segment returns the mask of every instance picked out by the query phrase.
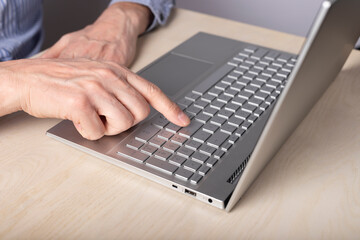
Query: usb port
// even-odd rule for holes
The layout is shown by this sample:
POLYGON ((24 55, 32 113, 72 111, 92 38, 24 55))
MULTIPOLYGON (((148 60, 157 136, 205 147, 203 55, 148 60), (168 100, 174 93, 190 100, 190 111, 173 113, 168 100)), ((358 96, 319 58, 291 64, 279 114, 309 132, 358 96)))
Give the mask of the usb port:
POLYGON ((193 196, 196 197, 196 193, 191 191, 187 189, 185 189, 185 193, 193 196))

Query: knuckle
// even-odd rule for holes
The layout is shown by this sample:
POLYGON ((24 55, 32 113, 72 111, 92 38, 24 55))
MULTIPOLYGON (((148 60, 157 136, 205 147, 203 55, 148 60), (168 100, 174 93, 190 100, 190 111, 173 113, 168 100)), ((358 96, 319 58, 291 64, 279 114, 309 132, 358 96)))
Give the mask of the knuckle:
POLYGON ((105 68, 100 68, 95 71, 101 76, 106 79, 111 79, 118 78, 117 74, 110 68, 109 68, 103 67, 105 68))
POLYGON ((100 92, 104 90, 104 88, 102 84, 103 83, 101 83, 97 81, 87 81, 85 84, 86 89, 91 92, 100 92))
POLYGON ((65 42, 69 42, 71 38, 71 34, 67 33, 68 34, 64 34, 60 39, 60 41, 65 42))
POLYGON ((150 113, 150 108, 148 104, 144 104, 141 108, 138 109, 137 117, 136 118, 136 122, 138 122, 146 118, 150 113))
POLYGON ((147 93, 151 96, 158 96, 156 95, 160 94, 161 91, 159 87, 154 84, 150 82, 149 82, 147 86, 147 93))
POLYGON ((89 100, 86 94, 80 92, 80 93, 75 94, 69 97, 68 99, 70 107, 76 111, 88 111, 89 109, 89 100))

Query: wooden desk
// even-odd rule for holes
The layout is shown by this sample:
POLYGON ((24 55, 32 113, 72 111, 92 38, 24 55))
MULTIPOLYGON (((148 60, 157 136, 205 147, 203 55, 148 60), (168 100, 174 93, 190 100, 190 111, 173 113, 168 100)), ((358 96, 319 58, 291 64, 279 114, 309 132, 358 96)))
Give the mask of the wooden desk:
MULTIPOLYGON (((17 239, 49 239, 53 238, 66 239, 168 239, 172 238, 187 239, 245 239, 249 238, 270 239, 352 239, 360 237, 360 52, 353 51, 343 70, 318 103, 246 193, 231 213, 227 213, 180 194, 46 137, 44 132, 60 120, 46 119, 36 119, 23 113, 17 113, 0 118, 0 238, 17 239)), ((142 37, 140 41, 138 57, 132 68, 136 71, 197 32, 203 31, 296 53, 300 48, 303 38, 179 9, 174 12, 168 25, 142 37)))

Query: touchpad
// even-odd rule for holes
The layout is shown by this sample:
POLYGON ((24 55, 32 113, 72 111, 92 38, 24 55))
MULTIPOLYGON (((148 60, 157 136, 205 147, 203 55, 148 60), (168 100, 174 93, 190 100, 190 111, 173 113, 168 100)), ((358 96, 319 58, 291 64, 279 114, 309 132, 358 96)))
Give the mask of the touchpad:
POLYGON ((169 54, 150 65, 144 70, 139 75, 148 80, 159 86, 164 93, 169 96, 173 96, 181 89, 189 83, 194 81, 198 77, 212 66, 212 63, 207 62, 177 55, 173 54, 169 54))

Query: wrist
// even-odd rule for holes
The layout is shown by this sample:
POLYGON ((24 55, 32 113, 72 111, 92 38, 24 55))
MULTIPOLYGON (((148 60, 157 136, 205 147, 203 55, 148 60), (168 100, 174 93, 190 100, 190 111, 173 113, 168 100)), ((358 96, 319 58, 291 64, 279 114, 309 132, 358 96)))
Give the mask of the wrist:
POLYGON ((20 99, 21 93, 15 72, 11 70, 11 66, 18 60, 12 61, 4 62, 0 64, 0 116, 8 114, 21 110, 21 104, 20 99))
POLYGON ((104 23, 113 24, 116 26, 121 26, 124 22, 131 26, 133 33, 137 36, 145 32, 145 31, 152 21, 153 16, 149 8, 143 5, 135 3, 125 2, 119 2, 113 4, 106 9, 103 13, 97 20, 95 24, 100 22, 104 23))

